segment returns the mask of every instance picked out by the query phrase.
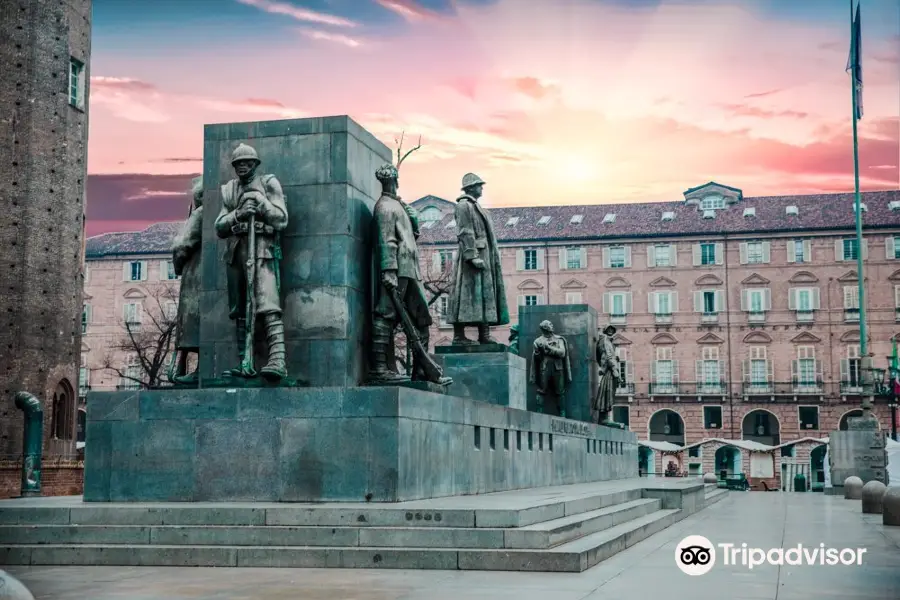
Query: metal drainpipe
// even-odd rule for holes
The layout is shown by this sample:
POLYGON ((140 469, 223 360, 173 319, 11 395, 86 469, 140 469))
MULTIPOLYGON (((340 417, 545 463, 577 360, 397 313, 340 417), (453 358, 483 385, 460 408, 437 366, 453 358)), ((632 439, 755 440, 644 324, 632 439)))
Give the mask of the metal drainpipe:
POLYGON ((545 268, 546 272, 547 292, 546 303, 547 305, 551 304, 550 300, 551 284, 550 272, 549 249, 550 247, 548 242, 544 243, 545 256, 545 268))
POLYGON ((21 497, 39 497, 41 493, 41 469, 43 422, 43 413, 40 401, 32 394, 25 392, 16 392, 15 397, 15 406, 24 412, 24 425, 23 460, 21 490, 21 497))
POLYGON ((726 349, 728 356, 728 365, 727 374, 728 378, 727 387, 728 392, 730 432, 733 439, 742 439, 740 436, 735 438, 734 425, 734 396, 732 370, 733 366, 732 362, 733 360, 731 338, 732 334, 731 319, 731 303, 727 293, 730 291, 729 281, 728 248, 728 237, 726 233, 723 237, 723 254, 725 298, 726 302, 725 313, 726 327, 726 349))

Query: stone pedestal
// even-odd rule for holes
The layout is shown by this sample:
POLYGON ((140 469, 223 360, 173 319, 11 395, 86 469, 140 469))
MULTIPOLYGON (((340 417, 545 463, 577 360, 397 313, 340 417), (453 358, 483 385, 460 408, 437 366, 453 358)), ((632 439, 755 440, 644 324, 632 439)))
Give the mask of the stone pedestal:
POLYGON ((366 356, 360 349, 367 347, 371 268, 368 247, 371 211, 381 191, 373 172, 382 164, 392 160, 392 151, 347 116, 207 125, 204 134, 204 221, 203 225, 200 372, 202 379, 216 379, 224 370, 238 365, 234 325, 229 319, 225 267, 222 258, 226 242, 217 238, 213 225, 221 207, 220 186, 235 176, 230 164, 231 151, 242 141, 256 148, 262 162, 258 172, 275 174, 283 187, 290 221, 282 236, 281 289, 283 302, 288 374, 316 386, 360 385, 366 376, 366 356))
MULTIPOLYGON (((530 382, 531 358, 535 339, 542 334, 538 325, 546 319, 553 323, 555 333, 566 338, 568 343, 573 380, 569 384, 565 399, 566 414, 568 418, 583 421, 590 421, 590 404, 598 384, 598 366, 595 359, 595 346, 598 333, 598 317, 596 311, 588 305, 553 305, 519 306, 519 322, 520 328, 519 354, 526 359, 528 381, 530 382)), ((529 410, 536 410, 536 389, 533 384, 527 383, 527 405, 529 410)), ((545 412, 558 414, 558 407, 545 405, 545 412)))
POLYGON ((884 435, 879 429, 852 429, 832 432, 829 438, 829 454, 831 465, 831 477, 834 487, 839 487, 849 476, 858 476, 864 484, 874 479, 888 485, 887 460, 884 435))
POLYGON ((468 346, 439 346, 435 348, 436 357, 443 369, 445 375, 453 378, 453 384, 448 387, 447 394, 522 410, 526 410, 526 390, 527 380, 525 359, 509 352, 508 347, 502 344, 484 344, 468 346))
POLYGON ((93 393, 87 423, 84 498, 86 502, 194 502, 205 501, 356 502, 390 502, 619 479, 633 477, 638 458, 636 437, 633 433, 406 387, 311 388, 164 390, 93 393))

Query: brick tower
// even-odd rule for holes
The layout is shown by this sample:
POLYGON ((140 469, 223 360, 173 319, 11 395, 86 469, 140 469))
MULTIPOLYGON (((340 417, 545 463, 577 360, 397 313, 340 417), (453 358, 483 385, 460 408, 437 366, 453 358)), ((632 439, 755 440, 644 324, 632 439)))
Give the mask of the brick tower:
MULTIPOLYGON (((4 67, 3 84, 0 88, 0 227, 0 461, 15 460, 22 452, 23 414, 15 408, 13 396, 17 391, 27 391, 42 400, 44 415, 44 456, 75 455, 81 342, 85 197, 92 0, 5 0, 0 5, 0 62, 4 67)), ((0 495, 18 495, 18 482, 0 481, 0 495)), ((50 465, 45 462, 45 481, 50 465)))

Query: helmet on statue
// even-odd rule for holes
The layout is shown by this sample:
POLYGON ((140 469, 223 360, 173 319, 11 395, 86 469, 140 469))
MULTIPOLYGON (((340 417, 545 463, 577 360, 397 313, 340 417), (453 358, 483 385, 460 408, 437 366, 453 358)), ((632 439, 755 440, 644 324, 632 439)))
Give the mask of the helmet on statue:
POLYGON ((463 176, 461 186, 464 191, 467 188, 472 187, 476 185, 485 185, 486 182, 477 175, 473 173, 468 173, 463 176))
POLYGON ((261 162, 255 149, 249 145, 241 143, 235 149, 232 154, 231 163, 233 164, 239 161, 246 160, 254 160, 257 164, 261 162))

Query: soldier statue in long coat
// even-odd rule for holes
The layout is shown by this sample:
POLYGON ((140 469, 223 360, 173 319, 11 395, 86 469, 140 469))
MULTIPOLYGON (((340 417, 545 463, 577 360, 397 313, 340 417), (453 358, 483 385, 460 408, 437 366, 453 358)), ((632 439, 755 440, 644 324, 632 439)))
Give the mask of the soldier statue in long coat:
POLYGON ((596 344, 596 359, 599 365, 599 374, 600 378, 599 385, 592 403, 591 417, 593 422, 599 424, 608 420, 608 416, 611 411, 620 377, 620 363, 615 351, 615 347, 612 340, 617 331, 614 326, 608 325, 603 331, 596 344))
POLYGON ((485 182, 472 172, 462 178, 462 194, 457 200, 455 215, 459 248, 447 310, 447 321, 454 326, 453 345, 468 345, 478 343, 496 343, 490 334, 490 327, 510 323, 499 249, 489 215, 479 204, 478 200, 482 195, 485 182), (465 327, 478 327, 478 342, 466 338, 465 327))
POLYGON ((544 412, 547 396, 555 397, 561 418, 566 416, 564 397, 568 386, 572 379, 569 349, 565 338, 554 333, 553 325, 548 319, 540 323, 542 335, 536 338, 533 345, 532 362, 530 372, 530 379, 537 387, 537 394, 538 412, 544 412))
POLYGON ((193 200, 192 209, 182 230, 176 237, 173 244, 173 265, 175 274, 181 278, 175 328, 175 340, 173 356, 173 363, 168 374, 169 381, 178 384, 192 384, 197 382, 198 376, 196 369, 188 375, 187 370, 189 354, 199 354, 199 339, 200 317, 199 301, 201 280, 200 273, 200 261, 202 234, 203 206, 203 188, 202 177, 194 178, 192 192, 193 200))
MULTIPOLYGON (((280 380, 286 376, 284 330, 280 295, 279 264, 281 257, 279 234, 288 225, 288 214, 281 185, 274 175, 256 173, 260 160, 255 149, 245 144, 240 144, 232 153, 232 165, 237 176, 221 187, 222 208, 215 222, 217 235, 228 240, 225 256, 229 303, 229 317, 235 321, 239 356, 243 364, 249 325, 255 333, 256 318, 262 317, 268 351, 268 361, 258 373, 269 380, 280 380), (247 323, 248 291, 248 279, 252 279, 255 314, 251 315, 254 323, 247 323), (250 229, 251 220, 253 225, 255 261, 248 265, 250 229)), ((229 371, 232 376, 252 376, 240 367, 229 371)))
MULTIPOLYGON (((416 241, 420 234, 417 212, 398 197, 398 170, 393 164, 384 164, 375 174, 382 187, 382 193, 373 210, 374 284, 374 307, 372 341, 372 367, 370 374, 370 383, 391 384, 410 380, 394 371, 394 333, 401 318, 390 296, 394 290, 411 321, 426 352, 429 346, 429 329, 433 322, 421 277, 416 241)), ((444 384, 451 382, 449 378, 428 376, 422 364, 422 358, 414 354, 412 379, 444 384)))

